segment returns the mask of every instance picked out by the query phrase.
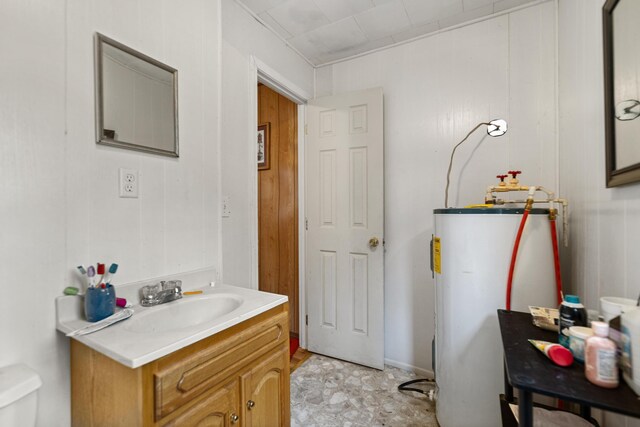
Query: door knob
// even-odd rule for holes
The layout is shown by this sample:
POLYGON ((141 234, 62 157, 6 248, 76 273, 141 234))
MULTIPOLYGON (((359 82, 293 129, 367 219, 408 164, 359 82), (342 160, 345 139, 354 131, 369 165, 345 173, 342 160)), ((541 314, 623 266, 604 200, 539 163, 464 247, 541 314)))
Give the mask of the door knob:
POLYGON ((369 247, 373 249, 377 247, 379 244, 379 239, 376 237, 372 237, 369 241, 369 247))
POLYGON ((230 420, 232 424, 234 424, 238 422, 239 418, 240 417, 236 414, 234 413, 230 415, 230 420))
POLYGON ((247 403, 247 407, 250 411, 255 405, 255 402, 253 400, 249 400, 247 403))

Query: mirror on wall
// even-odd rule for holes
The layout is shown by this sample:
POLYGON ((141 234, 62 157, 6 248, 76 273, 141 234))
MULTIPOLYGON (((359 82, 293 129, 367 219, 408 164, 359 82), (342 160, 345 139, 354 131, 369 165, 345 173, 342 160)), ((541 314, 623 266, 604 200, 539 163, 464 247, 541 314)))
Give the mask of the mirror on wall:
POLYGON ((640 38, 640 0, 607 0, 603 8, 604 59, 605 77, 606 170, 607 188, 640 181, 640 50, 637 45, 640 38))
POLYGON ((174 157, 178 156, 177 70, 101 34, 96 33, 95 38, 96 117, 96 138, 98 144, 106 145, 174 157))

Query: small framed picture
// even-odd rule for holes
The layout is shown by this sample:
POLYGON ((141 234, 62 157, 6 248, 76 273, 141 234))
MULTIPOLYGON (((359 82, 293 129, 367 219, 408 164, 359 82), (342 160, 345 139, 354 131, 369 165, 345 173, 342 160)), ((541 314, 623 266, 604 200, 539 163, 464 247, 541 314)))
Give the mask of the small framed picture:
POLYGON ((257 133, 257 162, 258 170, 265 170, 270 168, 270 123, 266 123, 258 126, 257 133))

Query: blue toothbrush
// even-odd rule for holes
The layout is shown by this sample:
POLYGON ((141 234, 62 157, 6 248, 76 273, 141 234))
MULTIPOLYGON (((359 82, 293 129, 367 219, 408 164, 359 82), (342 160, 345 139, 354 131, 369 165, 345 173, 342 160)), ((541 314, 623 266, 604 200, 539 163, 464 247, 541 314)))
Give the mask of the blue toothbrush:
POLYGON ((103 282, 109 285, 112 278, 112 276, 117 272, 118 266, 118 264, 114 263, 112 263, 107 273, 104 275, 103 282))

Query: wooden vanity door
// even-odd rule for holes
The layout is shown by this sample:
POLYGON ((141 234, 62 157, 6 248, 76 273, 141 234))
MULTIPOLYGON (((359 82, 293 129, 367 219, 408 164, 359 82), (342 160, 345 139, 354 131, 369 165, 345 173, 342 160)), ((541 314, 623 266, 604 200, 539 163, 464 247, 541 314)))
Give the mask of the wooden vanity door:
POLYGON ((242 376, 243 386, 243 413, 244 427, 271 427, 278 426, 285 427, 290 425, 289 398, 289 359, 288 344, 276 352, 271 354, 258 363, 255 367, 242 376))
POLYGON ((239 396, 240 383, 235 379, 221 388, 208 394, 188 410, 173 420, 168 423, 163 425, 163 427, 231 427, 240 426, 239 396))

